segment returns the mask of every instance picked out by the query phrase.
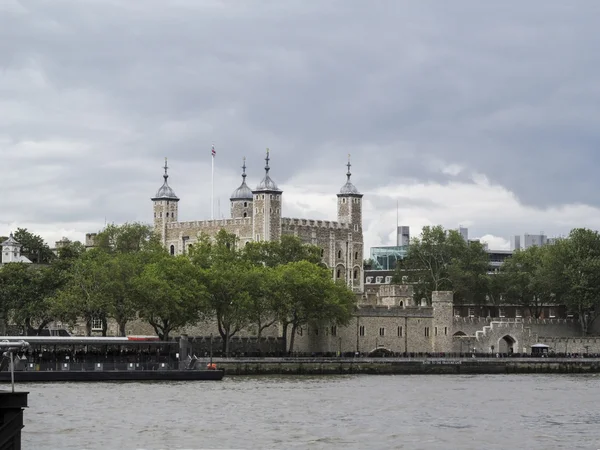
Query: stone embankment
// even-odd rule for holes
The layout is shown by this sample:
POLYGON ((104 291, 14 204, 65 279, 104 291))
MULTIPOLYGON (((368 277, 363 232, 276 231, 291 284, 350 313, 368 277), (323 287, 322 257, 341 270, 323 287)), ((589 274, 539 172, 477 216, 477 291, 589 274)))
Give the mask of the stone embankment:
POLYGON ((219 368, 225 369, 226 376, 245 375, 318 375, 371 374, 391 375, 444 374, 499 374, 522 373, 555 373, 559 374, 578 373, 600 373, 600 358, 417 358, 299 358, 227 359, 215 358, 214 361, 219 368))

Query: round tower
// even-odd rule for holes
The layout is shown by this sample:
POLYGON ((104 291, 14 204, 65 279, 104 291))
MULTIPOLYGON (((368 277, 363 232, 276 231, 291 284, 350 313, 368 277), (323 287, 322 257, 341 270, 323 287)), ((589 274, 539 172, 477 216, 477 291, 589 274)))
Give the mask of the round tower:
POLYGON ((163 177, 164 179, 163 185, 159 189, 156 194, 151 200, 153 201, 154 223, 154 231, 159 237, 163 245, 166 245, 166 235, 167 223, 178 221, 178 205, 179 199, 175 194, 173 190, 168 183, 168 171, 167 158, 165 158, 164 173, 163 177))
MULTIPOLYGON (((346 275, 345 277, 347 284, 357 290, 363 290, 363 241, 362 218, 362 198, 363 196, 353 184, 351 180, 351 168, 350 155, 348 155, 347 172, 347 179, 337 195, 338 199, 338 222, 348 224, 348 231, 347 238, 342 242, 338 242, 336 252, 336 267, 344 268, 346 275)), ((337 277, 337 269, 335 274, 337 277)))
POLYGON ((281 236, 281 214, 282 192, 270 177, 269 173, 270 169, 269 164, 270 159, 269 154, 269 149, 267 149, 266 156, 265 175, 254 191, 252 191, 254 212, 253 217, 253 239, 256 241, 270 241, 279 240, 281 236))
POLYGON ((246 185, 246 159, 244 156, 242 170, 242 183, 232 194, 230 198, 231 214, 232 219, 237 219, 241 218, 252 217, 253 211, 253 194, 251 189, 246 185))

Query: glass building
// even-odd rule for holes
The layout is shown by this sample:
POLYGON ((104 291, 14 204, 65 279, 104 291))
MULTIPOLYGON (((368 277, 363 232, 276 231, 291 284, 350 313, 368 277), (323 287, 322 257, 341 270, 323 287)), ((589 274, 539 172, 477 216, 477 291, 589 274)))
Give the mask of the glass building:
POLYGON ((370 258, 373 262, 372 270, 394 270, 398 261, 405 258, 408 250, 408 246, 386 246, 384 247, 371 247, 370 252, 370 258))

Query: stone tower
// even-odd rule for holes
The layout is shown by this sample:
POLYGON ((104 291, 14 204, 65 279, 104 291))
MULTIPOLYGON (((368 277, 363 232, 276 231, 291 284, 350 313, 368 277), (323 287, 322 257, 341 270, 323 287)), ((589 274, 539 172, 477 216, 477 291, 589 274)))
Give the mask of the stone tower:
POLYGON ((251 189, 246 185, 246 168, 245 157, 242 168, 243 169, 242 176, 242 183, 232 194, 230 198, 231 212, 231 218, 236 219, 252 217, 253 211, 253 194, 251 189))
POLYGON ((433 351, 442 353, 445 352, 453 352, 453 291, 434 291, 432 294, 433 322, 433 329, 429 332, 433 340, 433 351))
POLYGON ((336 265, 340 270, 343 266, 346 275, 345 278, 349 286, 359 290, 363 290, 363 241, 362 218, 362 199, 363 195, 358 191, 351 181, 351 165, 349 156, 347 166, 347 180, 337 195, 338 199, 338 221, 349 225, 347 240, 339 245, 336 251, 336 265))
MULTIPOLYGON (((163 176, 164 180, 163 184, 152 199, 153 203, 154 217, 154 231, 159 237, 162 244, 166 246, 166 234, 167 224, 171 222, 177 222, 178 214, 178 205, 179 199, 168 184, 168 173, 167 158, 165 158, 164 172, 163 176)), ((174 248, 169 251, 174 255, 174 248)))
POLYGON ((272 241, 279 240, 281 236, 281 216, 282 192, 270 177, 269 173, 270 169, 269 164, 269 149, 267 149, 266 155, 265 176, 253 192, 253 206, 254 210, 253 219, 253 239, 256 241, 272 241))
POLYGON ((2 257, 1 261, 3 265, 4 264, 15 262, 30 263, 32 262, 26 257, 21 255, 21 250, 22 244, 15 240, 13 234, 9 233, 9 238, 4 241, 1 245, 2 253, 2 257))

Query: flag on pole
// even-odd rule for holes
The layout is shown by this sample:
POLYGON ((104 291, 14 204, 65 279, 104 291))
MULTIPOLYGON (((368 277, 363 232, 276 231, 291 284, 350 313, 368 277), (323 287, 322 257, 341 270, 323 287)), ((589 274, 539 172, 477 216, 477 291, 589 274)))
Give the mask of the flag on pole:
POLYGON ((211 151, 212 157, 215 157, 216 155, 216 151, 214 145, 212 145, 212 147, 211 151))

